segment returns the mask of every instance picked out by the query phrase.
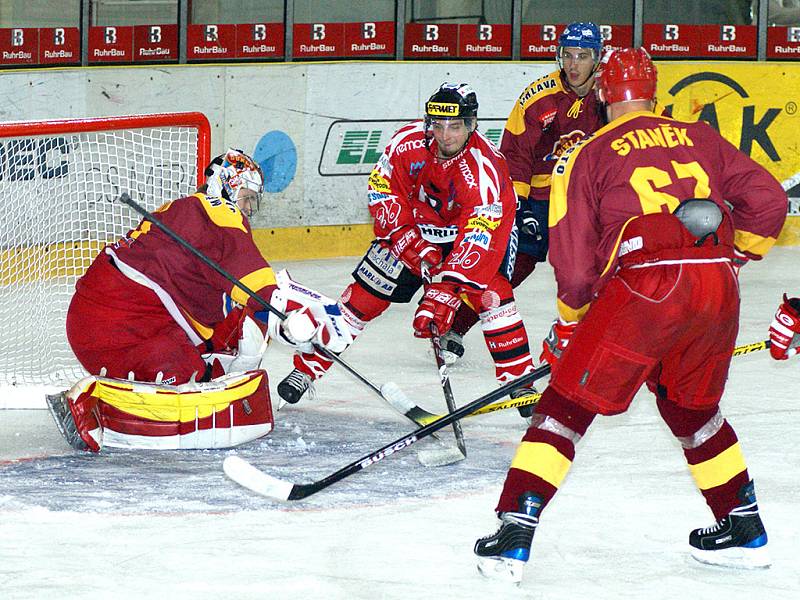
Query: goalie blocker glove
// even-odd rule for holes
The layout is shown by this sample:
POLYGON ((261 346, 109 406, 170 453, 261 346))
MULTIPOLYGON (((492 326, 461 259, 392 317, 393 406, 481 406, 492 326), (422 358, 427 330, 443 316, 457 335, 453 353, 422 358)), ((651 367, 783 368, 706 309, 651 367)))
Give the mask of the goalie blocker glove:
POLYGON ((770 346, 770 355, 777 360, 785 360, 797 354, 800 343, 800 298, 789 298, 784 294, 782 303, 779 307, 770 326, 769 332, 770 346))

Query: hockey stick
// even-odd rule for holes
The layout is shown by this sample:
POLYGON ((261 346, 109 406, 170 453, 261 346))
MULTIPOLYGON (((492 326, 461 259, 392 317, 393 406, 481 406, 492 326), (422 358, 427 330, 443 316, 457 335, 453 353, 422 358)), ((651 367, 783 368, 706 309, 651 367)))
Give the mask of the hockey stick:
MULTIPOLYGON (((431 341, 434 355, 447 408, 450 413, 454 412, 457 408, 450 383, 448 370, 443 355, 438 327, 432 319, 430 325, 431 341)), ((458 448, 465 458, 467 453, 463 432, 460 421, 453 421, 453 430, 458 448)), ((432 282, 429 265, 423 261, 420 266, 422 277, 426 286, 430 285, 432 282)))
MULTIPOLYGON (((541 397, 541 393, 535 392, 518 398, 495 403, 481 408, 466 416, 468 418, 493 412, 530 405, 538 403, 541 397)), ((771 340, 764 340, 735 347, 732 353, 733 357, 740 356, 767 349, 771 346, 771 340)), ((444 415, 429 412, 417 406, 414 412, 413 420, 421 424, 426 425, 444 417, 444 415)))
MULTIPOLYGON (((133 209, 164 232, 168 236, 204 263, 251 297, 265 309, 277 316, 282 321, 286 319, 286 314, 276 308, 262 297, 201 252, 131 198, 130 194, 123 192, 119 197, 120 201, 133 209)), ((330 360, 340 365, 379 396, 391 406, 417 425, 421 425, 407 412, 418 413, 414 410, 415 406, 395 383, 389 382, 380 387, 368 380, 337 355, 320 346, 315 344, 315 349, 321 354, 330 360), (402 406, 403 410, 396 408, 402 406)), ((456 456, 454 448, 451 453, 439 458, 451 462, 463 459, 463 456, 456 456)), ((449 464, 446 462, 436 462, 429 465, 449 464)))
POLYGON ((324 489, 335 483, 376 463, 390 455, 401 451, 424 438, 504 396, 517 388, 534 382, 550 373, 550 366, 545 364, 531 372, 492 391, 447 415, 360 458, 346 466, 317 481, 304 484, 297 484, 276 478, 258 469, 243 459, 235 455, 227 456, 223 463, 224 472, 232 480, 258 494, 284 501, 303 499, 324 489))

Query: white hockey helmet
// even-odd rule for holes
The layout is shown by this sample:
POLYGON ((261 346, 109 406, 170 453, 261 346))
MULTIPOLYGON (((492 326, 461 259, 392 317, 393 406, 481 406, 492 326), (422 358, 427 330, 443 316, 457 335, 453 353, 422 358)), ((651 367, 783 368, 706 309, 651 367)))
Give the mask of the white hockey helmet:
POLYGON ((250 199, 255 201, 256 208, 260 207, 260 202, 264 187, 264 177, 261 167, 249 156, 239 149, 229 148, 226 153, 215 158, 208 166, 205 171, 207 189, 206 194, 213 197, 221 197, 238 206, 243 190, 250 190, 253 194, 250 199))

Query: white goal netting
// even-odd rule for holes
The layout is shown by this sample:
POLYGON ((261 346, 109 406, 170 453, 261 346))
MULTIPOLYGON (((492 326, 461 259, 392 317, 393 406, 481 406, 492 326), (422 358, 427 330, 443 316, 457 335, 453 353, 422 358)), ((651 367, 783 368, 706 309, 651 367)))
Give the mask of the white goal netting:
POLYGON ((121 237, 138 223, 140 217, 129 207, 116 201, 122 192, 129 192, 134 200, 151 210, 170 200, 193 193, 198 183, 198 164, 207 164, 209 148, 208 123, 198 112, 69 121, 0 124, 0 328, 0 386, 47 384, 69 385, 85 374, 66 343, 65 316, 77 280, 105 244, 121 237))

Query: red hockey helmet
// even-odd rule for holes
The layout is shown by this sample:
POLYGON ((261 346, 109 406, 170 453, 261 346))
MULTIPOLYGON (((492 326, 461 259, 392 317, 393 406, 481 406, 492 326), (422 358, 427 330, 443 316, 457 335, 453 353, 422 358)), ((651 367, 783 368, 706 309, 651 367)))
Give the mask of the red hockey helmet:
POLYGON ((637 100, 654 100, 656 94, 657 70, 646 50, 642 47, 618 49, 603 58, 596 76, 596 91, 599 102, 607 104, 637 100))

